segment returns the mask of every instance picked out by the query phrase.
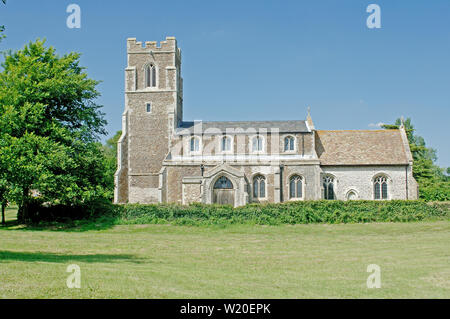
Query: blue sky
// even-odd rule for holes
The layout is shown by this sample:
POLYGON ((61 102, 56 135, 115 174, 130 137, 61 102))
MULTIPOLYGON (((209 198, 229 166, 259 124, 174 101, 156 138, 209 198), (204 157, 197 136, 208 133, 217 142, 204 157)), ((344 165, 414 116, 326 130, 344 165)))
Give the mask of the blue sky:
POLYGON ((182 75, 184 79, 184 120, 266 120, 305 119, 307 106, 311 106, 313 119, 318 129, 375 129, 371 124, 392 122, 400 116, 411 117, 419 135, 424 137, 428 145, 438 149, 438 165, 450 166, 449 130, 450 106, 450 0, 418 1, 340 0, 280 1, 191 1, 169 1, 134 0, 124 1, 76 0, 69 1, 59 0, 8 0, 7 5, 0 7, 0 24, 5 24, 7 38, 0 43, 0 50, 22 48, 28 41, 43 37, 62 54, 75 50, 82 53, 82 64, 86 66, 90 77, 103 81, 99 88, 102 94, 99 103, 104 105, 110 135, 120 128, 124 102, 124 69, 126 65, 126 38, 135 37, 140 41, 162 41, 167 36, 176 36, 183 55, 182 75), (74 2, 82 8, 81 29, 68 29, 66 7, 74 2), (381 6, 381 29, 368 29, 366 8, 371 2, 381 6))

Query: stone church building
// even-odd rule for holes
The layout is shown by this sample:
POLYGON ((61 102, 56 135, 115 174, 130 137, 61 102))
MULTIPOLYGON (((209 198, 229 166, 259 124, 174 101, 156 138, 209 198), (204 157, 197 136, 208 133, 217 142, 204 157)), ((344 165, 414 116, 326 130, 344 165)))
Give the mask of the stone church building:
POLYGON ((255 202, 274 202, 327 199, 348 200, 367 199, 371 200, 416 199, 418 195, 418 188, 412 174, 413 161, 404 127, 397 130, 317 130, 308 109, 306 120, 273 121, 191 122, 183 121, 183 80, 181 76, 181 52, 174 37, 168 37, 163 42, 138 42, 133 38, 127 39, 127 56, 128 64, 125 70, 125 110, 122 117, 122 135, 118 143, 118 169, 115 175, 115 203, 151 203, 166 202, 184 204, 196 202, 229 204, 237 206, 255 202))

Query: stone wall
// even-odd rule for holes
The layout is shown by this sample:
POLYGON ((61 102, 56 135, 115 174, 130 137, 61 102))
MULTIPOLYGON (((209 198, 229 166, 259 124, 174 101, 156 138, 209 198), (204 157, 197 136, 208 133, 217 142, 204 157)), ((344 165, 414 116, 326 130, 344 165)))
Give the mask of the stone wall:
MULTIPOLYGON (((314 147, 314 137, 313 133, 288 133, 274 134, 268 133, 259 135, 264 138, 264 151, 260 155, 284 155, 282 156, 297 155, 307 158, 316 158, 314 147), (295 138, 295 151, 284 151, 284 137, 291 136, 295 138)), ((214 135, 206 134, 200 137, 200 152, 195 155, 213 156, 219 155, 250 155, 255 153, 252 151, 251 140, 257 133, 243 134, 224 134, 231 138, 232 144, 232 152, 223 152, 221 148, 221 144, 224 133, 214 135)), ((191 136, 175 136, 172 141, 172 155, 187 156, 191 156, 190 145, 191 136)))
MULTIPOLYGON (((275 165, 259 163, 242 165, 234 165, 231 163, 227 163, 228 166, 242 173, 245 179, 245 190, 248 194, 248 202, 279 202, 280 198, 280 165, 275 165), (259 175, 264 176, 266 183, 266 198, 253 198, 253 179, 259 175)), ((179 163, 167 166, 167 198, 168 202, 179 203, 196 201, 192 198, 197 198, 200 187, 194 186, 185 186, 187 177, 202 181, 200 164, 195 164, 189 165, 179 163)), ((320 199, 320 169, 317 161, 316 163, 306 164, 285 165, 283 176, 283 187, 284 201, 290 200, 289 195, 289 178, 294 175, 299 175, 303 177, 304 185, 304 196, 302 200, 320 199)), ((204 165, 204 173, 206 174, 217 167, 219 165, 210 163, 204 165)), ((210 192, 211 188, 202 190, 210 192)))
POLYGON ((406 172, 406 166, 340 166, 328 167, 322 167, 322 174, 332 174, 335 178, 335 193, 338 200, 346 200, 349 192, 353 191, 357 193, 357 199, 361 199, 370 200, 374 199, 374 190, 373 181, 376 176, 383 175, 388 177, 388 199, 417 199, 417 187, 415 181, 412 177, 410 169, 406 172), (409 196, 406 195, 406 174, 408 174, 408 180, 409 196))
POLYGON ((320 167, 317 162, 316 164, 302 165, 297 164, 297 165, 286 164, 283 171, 283 197, 284 201, 297 200, 296 198, 292 199, 290 198, 289 187, 290 179, 296 175, 302 177, 303 183, 303 196, 302 200, 316 200, 321 199, 320 186, 320 167))
MULTIPOLYGON (((290 178, 297 175, 303 178, 303 196, 300 200, 318 200, 322 198, 322 181, 321 177, 325 174, 332 174, 335 178, 335 192, 337 200, 347 200, 350 191, 357 193, 357 199, 374 199, 373 188, 373 181, 376 176, 383 175, 388 177, 388 193, 389 199, 406 199, 406 166, 383 166, 347 167, 343 166, 329 167, 322 167, 317 163, 309 164, 284 164, 283 175, 283 201, 298 200, 298 198, 290 198, 289 186, 290 178)), ((243 173, 245 177, 245 190, 248 194, 248 202, 280 202, 280 166, 265 165, 228 165, 243 173), (261 199, 253 198, 253 178, 259 174, 266 178, 266 198, 261 199)), ((200 201, 201 191, 211 192, 211 189, 202 189, 202 182, 200 166, 172 166, 168 168, 168 198, 169 202, 188 203, 200 201), (186 178, 195 177, 196 183, 186 182, 186 178)), ((417 187, 414 179, 408 178, 408 199, 417 199, 417 187)), ((206 165, 205 172, 212 170, 216 166, 206 165)))
MULTIPOLYGON (((172 166, 166 166, 167 172, 167 202, 174 203, 182 204, 183 200, 183 177, 201 176, 201 172, 200 165, 196 165, 172 166)), ((190 188, 186 191, 189 191, 193 188, 190 188)))
POLYGON ((188 178, 183 178, 182 183, 182 204, 184 205, 188 205, 192 203, 198 203, 202 202, 202 178, 200 177, 186 177, 188 178))
POLYGON ((115 186, 114 195, 114 203, 124 203, 128 202, 128 192, 129 194, 128 185, 128 138, 127 134, 128 120, 128 115, 126 110, 122 116, 122 134, 118 141, 117 155, 118 165, 117 170, 114 177, 115 186))
POLYGON ((123 133, 125 138, 119 143, 120 157, 126 160, 116 178, 116 202, 133 202, 146 203, 159 202, 161 196, 159 188, 159 174, 162 168, 162 163, 168 154, 176 123, 180 120, 182 105, 182 88, 180 72, 181 64, 181 55, 174 38, 168 37, 158 45, 154 42, 139 43, 134 39, 127 39, 127 66, 125 70, 125 111, 128 120, 123 125, 123 133), (151 64, 156 65, 156 87, 145 87, 145 68, 151 64), (151 111, 147 112, 147 103, 151 103, 151 111))

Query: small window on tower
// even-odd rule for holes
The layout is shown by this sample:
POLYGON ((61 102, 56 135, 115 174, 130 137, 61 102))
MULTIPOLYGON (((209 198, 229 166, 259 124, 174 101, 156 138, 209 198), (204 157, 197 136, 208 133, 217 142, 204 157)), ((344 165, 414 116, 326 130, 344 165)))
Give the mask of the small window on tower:
POLYGON ((151 103, 146 103, 146 112, 149 113, 151 112, 151 103))

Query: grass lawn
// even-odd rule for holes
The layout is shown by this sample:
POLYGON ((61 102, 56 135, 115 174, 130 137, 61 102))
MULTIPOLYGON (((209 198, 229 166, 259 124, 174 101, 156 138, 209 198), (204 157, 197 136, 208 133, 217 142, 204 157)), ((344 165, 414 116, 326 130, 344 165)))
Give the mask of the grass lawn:
MULTIPOLYGON (((432 222, 353 224, 331 225, 259 226, 195 227, 163 225, 122 225, 100 230, 72 230, 28 229, 17 226, 0 227, 0 298, 450 298, 450 221, 436 221, 432 222), (81 289, 66 288, 66 267, 75 263, 81 267, 81 289), (365 270, 370 263, 380 265, 382 288, 368 289, 365 282, 370 274, 365 270)), ((7 213, 12 218, 12 210, 7 213)))

